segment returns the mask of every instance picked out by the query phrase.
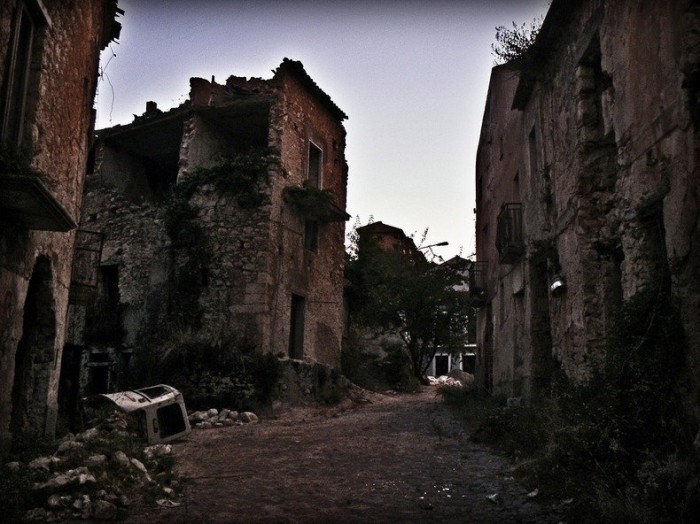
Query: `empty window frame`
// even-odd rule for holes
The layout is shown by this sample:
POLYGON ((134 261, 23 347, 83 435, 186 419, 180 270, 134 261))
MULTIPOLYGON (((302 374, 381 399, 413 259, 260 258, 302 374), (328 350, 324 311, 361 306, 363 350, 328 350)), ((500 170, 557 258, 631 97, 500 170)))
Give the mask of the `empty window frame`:
POLYGON ((295 359, 299 359, 303 358, 305 314, 305 299, 297 295, 292 295, 291 308, 289 347, 289 357, 295 359))
POLYGON ((318 188, 322 188, 322 175, 323 153, 322 149, 314 144, 313 142, 309 141, 308 158, 308 166, 307 177, 308 183, 311 187, 318 188))
POLYGON ((319 228, 319 222, 315 220, 305 220, 304 241, 304 249, 308 251, 317 252, 318 250, 319 228))
POLYGON ((37 12, 42 13, 42 9, 37 5, 32 11, 28 2, 19 1, 16 5, 11 37, 8 50, 8 66, 6 80, 3 88, 1 109, 2 113, 0 123, 0 139, 10 145, 17 147, 22 145, 24 133, 27 109, 27 101, 30 82, 32 56, 40 24, 46 24, 46 18, 36 16, 37 12))

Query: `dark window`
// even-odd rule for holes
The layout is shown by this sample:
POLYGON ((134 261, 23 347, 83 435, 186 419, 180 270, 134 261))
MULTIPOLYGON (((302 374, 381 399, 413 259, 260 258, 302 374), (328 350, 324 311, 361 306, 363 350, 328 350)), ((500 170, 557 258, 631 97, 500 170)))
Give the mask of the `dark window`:
POLYGON ((538 167, 537 150, 537 138, 536 133, 534 127, 533 127, 529 134, 528 139, 528 146, 530 169, 530 176, 533 180, 537 174, 538 167))
POLYGON ((305 299, 302 296, 292 295, 291 312, 290 341, 289 339, 289 354, 290 358, 299 359, 303 358, 304 332, 305 299))
POLYGON ((114 265, 107 265, 100 268, 102 275, 104 303, 108 310, 114 310, 118 308, 120 302, 119 291, 119 281, 118 266, 114 265))
POLYGON ((305 222, 304 241, 304 248, 309 251, 316 252, 318 249, 319 225, 318 221, 312 220, 308 220, 305 222))
POLYGON ((498 216, 498 225, 496 242, 496 246, 499 253, 499 262, 503 264, 511 264, 517 261, 521 257, 524 252, 524 243, 522 225, 522 205, 519 203, 507 203, 502 205, 501 210, 498 216))
POLYGON ((0 139, 14 146, 21 146, 24 134, 27 109, 27 95, 29 90, 33 49, 37 38, 37 30, 40 23, 46 23, 45 19, 35 16, 35 10, 41 12, 41 8, 37 5, 32 12, 26 2, 17 2, 8 51, 7 74, 3 88, 2 111, 2 118, 0 122, 0 139))
POLYGON ((447 375, 449 371, 449 355, 435 355, 435 372, 436 376, 440 376, 447 375))
POLYGON ((322 150, 310 141, 309 143, 308 166, 308 182, 311 187, 321 188, 322 180, 322 150))

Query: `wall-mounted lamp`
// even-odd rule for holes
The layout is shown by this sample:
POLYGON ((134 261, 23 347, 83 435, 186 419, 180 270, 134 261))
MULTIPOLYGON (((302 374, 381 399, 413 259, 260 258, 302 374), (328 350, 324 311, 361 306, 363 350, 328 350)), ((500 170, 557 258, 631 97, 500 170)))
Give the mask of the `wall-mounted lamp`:
POLYGON ((550 293, 555 294, 561 292, 566 288, 566 282, 563 276, 557 273, 552 276, 549 281, 550 289, 550 293))

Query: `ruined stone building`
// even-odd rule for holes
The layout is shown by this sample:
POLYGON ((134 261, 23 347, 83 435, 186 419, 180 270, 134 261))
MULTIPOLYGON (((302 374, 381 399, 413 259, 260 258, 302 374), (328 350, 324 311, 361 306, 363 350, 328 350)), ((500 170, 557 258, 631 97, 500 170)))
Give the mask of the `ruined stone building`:
POLYGON ((94 121, 92 109, 97 80, 99 53, 119 33, 117 0, 76 0, 72 2, 57 0, 4 0, 0 5, 0 388, 0 456, 9 449, 13 436, 53 436, 56 427, 59 379, 66 328, 73 247, 80 206, 91 132, 94 121))
POLYGON ((419 258, 424 259, 423 255, 416 246, 414 240, 406 235, 402 229, 377 221, 358 228, 357 229, 360 245, 369 241, 374 242, 382 251, 395 252, 414 258, 419 258))
POLYGON ((233 340, 254 346, 259 351, 338 366, 343 325, 343 298, 344 228, 348 168, 345 159, 345 115, 308 75, 300 62, 285 59, 269 80, 231 76, 224 84, 192 77, 189 101, 165 113, 149 102, 145 113, 129 124, 99 131, 93 170, 88 176, 81 225, 84 243, 76 253, 83 261, 81 303, 72 316, 71 350, 89 373, 75 378, 97 391, 120 386, 118 369, 123 373, 142 347, 151 344, 173 344, 194 338, 216 344, 233 340))
POLYGON ((570 377, 583 380, 604 351, 612 310, 656 278, 661 268, 670 269, 672 288, 684 325, 691 367, 697 384, 700 360, 700 230, 698 160, 700 61, 700 11, 697 3, 689 0, 615 1, 593 0, 554 0, 533 46, 521 59, 493 68, 484 114, 476 164, 477 262, 471 277, 471 293, 482 302, 478 317, 479 379, 483 387, 510 396, 533 396, 546 389, 553 360, 570 377))

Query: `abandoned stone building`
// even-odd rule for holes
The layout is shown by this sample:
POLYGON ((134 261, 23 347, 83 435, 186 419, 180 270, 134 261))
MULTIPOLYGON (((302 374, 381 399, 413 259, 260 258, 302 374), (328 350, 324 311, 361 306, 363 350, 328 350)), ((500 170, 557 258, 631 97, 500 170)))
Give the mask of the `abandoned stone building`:
POLYGON ((414 258, 418 257, 424 259, 423 255, 416 246, 414 240, 410 237, 406 235, 402 229, 377 221, 358 228, 357 231, 360 245, 368 241, 376 243, 378 247, 384 251, 393 251, 414 258))
POLYGON ((578 1, 554 0, 532 47, 522 58, 492 69, 476 163, 477 261, 471 277, 471 292, 481 303, 478 319, 478 380, 484 388, 510 396, 534 396, 546 390, 552 360, 570 377, 584 380, 603 353, 612 310, 652 281, 661 264, 671 272, 672 288, 683 322, 695 384, 694 406, 700 406, 698 383, 700 359, 700 223, 698 183, 698 90, 700 86, 700 12, 697 2, 656 0, 647 2, 590 0, 578 1))
POLYGON ((129 364, 146 344, 173 344, 194 338, 215 344, 235 340, 253 346, 259 351, 338 367, 343 326, 343 270, 347 166, 345 158, 345 115, 308 75, 300 62, 285 59, 269 80, 231 76, 224 84, 192 77, 189 101, 164 113, 152 103, 132 123, 99 131, 93 171, 88 174, 81 222, 82 242, 76 251, 82 287, 79 294, 81 305, 71 314, 71 352, 88 372, 72 379, 95 391, 117 388, 129 364))
POLYGON ((55 0, 9 0, 0 3, 0 132, 2 154, 0 160, 0 456, 8 451, 13 438, 28 435, 53 436, 56 426, 62 351, 65 338, 73 247, 80 206, 91 132, 94 122, 92 107, 96 88, 100 50, 119 34, 120 25, 114 20, 119 11, 116 0, 77 0, 70 2, 55 0))

